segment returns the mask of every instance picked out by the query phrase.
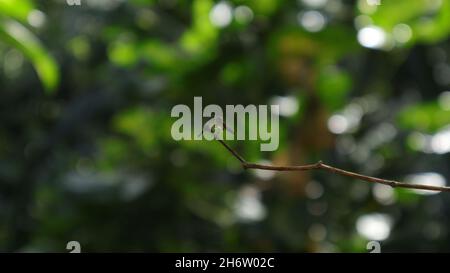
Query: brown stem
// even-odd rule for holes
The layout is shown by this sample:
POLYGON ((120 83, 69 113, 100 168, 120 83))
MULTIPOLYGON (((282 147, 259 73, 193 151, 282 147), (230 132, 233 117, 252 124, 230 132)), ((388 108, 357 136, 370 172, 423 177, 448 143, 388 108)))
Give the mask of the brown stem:
POLYGON ((305 165, 297 166, 277 166, 261 164, 251 163, 247 162, 243 157, 227 144, 223 140, 217 139, 235 158, 239 160, 241 164, 244 169, 259 169, 263 170, 284 171, 300 171, 319 170, 323 170, 332 173, 338 174, 344 176, 358 179, 373 183, 377 183, 391 186, 391 187, 415 189, 436 191, 445 192, 450 192, 450 187, 440 186, 435 186, 420 184, 414 184, 378 178, 364 175, 348 171, 341 169, 325 164, 321 161, 314 164, 305 165))

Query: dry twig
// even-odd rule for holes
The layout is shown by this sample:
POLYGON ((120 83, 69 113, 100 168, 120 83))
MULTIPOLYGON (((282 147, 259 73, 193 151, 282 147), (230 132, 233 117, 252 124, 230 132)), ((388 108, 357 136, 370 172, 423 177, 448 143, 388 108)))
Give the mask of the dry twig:
POLYGON ((390 186, 394 188, 404 188, 426 190, 445 192, 450 192, 450 187, 446 187, 436 186, 421 184, 415 184, 383 179, 364 175, 348 171, 341 169, 325 164, 321 161, 314 164, 305 165, 297 166, 275 166, 262 164, 250 163, 248 162, 232 148, 222 140, 216 138, 216 140, 222 144, 241 164, 244 169, 259 169, 263 170, 284 171, 300 171, 319 170, 323 170, 332 173, 338 174, 344 176, 362 180, 367 181, 373 183, 377 183, 386 185, 390 186))

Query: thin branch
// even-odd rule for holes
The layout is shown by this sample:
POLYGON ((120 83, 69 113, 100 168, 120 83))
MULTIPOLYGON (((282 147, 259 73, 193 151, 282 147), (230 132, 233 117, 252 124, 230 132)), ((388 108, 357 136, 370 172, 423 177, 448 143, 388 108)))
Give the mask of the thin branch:
POLYGON ((446 192, 450 192, 450 187, 426 185, 424 184, 415 184, 383 179, 364 175, 353 172, 348 171, 341 169, 325 164, 321 161, 314 164, 305 165, 297 166, 277 166, 253 163, 247 162, 241 155, 222 140, 216 138, 216 140, 224 146, 241 164, 244 169, 259 169, 263 170, 284 171, 300 171, 319 170, 323 170, 328 172, 369 182, 374 183, 382 184, 390 186, 394 188, 405 188, 414 189, 435 191, 446 192))

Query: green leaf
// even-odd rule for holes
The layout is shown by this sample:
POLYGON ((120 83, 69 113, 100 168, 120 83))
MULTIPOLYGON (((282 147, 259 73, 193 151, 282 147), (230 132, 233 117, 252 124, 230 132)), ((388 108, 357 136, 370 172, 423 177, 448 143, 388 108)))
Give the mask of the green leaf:
POLYGON ((29 12, 33 10, 34 8, 33 4, 31 1, 27 0, 0 0, 0 14, 6 15, 10 17, 14 18, 23 22, 26 22, 28 17, 29 12))
POLYGON ((409 107, 402 111, 399 116, 400 125, 408 129, 414 129, 419 131, 432 133, 436 131, 450 123, 450 111, 443 109, 435 102, 430 102, 432 103, 421 104, 409 107))
POLYGON ((114 129, 122 134, 127 135, 133 139, 139 147, 148 152, 154 151, 157 147, 155 146, 163 140, 171 139, 170 130, 171 120, 168 114, 164 112, 159 112, 143 106, 138 106, 126 110, 114 117, 112 125, 114 129))
POLYGON ((47 93, 52 93, 58 85, 59 79, 59 73, 57 65, 54 60, 41 44, 37 37, 19 22, 13 20, 0 18, 0 38, 23 52, 23 53, 32 63, 47 93))
POLYGON ((373 24, 381 27, 389 33, 392 33, 395 27, 399 24, 407 24, 412 29, 412 37, 409 43, 418 42, 422 42, 433 43, 443 39, 447 38, 450 32, 450 1, 408 0, 397 0, 395 1, 388 1, 377 7, 376 12, 370 15, 373 24))
POLYGON ((352 86, 352 80, 350 76, 344 72, 335 67, 327 67, 321 71, 318 78, 317 85, 318 94, 321 100, 329 109, 334 111, 340 108, 345 104, 347 96, 352 86))

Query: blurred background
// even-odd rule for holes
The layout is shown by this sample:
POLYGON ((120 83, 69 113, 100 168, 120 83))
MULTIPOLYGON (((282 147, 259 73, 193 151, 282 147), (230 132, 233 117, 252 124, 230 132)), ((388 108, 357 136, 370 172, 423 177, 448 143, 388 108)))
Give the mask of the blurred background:
POLYGON ((0 0, 0 251, 64 252, 68 241, 79 241, 83 252, 136 251, 165 252, 367 252, 366 245, 371 240, 381 241, 381 252, 414 251, 450 251, 450 194, 396 189, 323 172, 276 173, 268 171, 243 171, 238 161, 216 142, 200 141, 174 141, 170 135, 172 106, 179 104, 193 105, 193 96, 203 96, 203 104, 280 104, 280 148, 275 152, 260 152, 258 141, 229 141, 248 161, 284 165, 300 165, 320 160, 337 167, 378 177, 443 186, 450 180, 450 0, 299 0, 295 1, 265 0, 81 0, 78 6, 67 0, 0 0))

